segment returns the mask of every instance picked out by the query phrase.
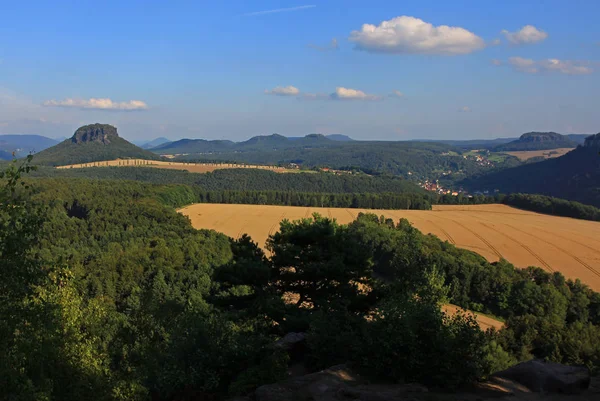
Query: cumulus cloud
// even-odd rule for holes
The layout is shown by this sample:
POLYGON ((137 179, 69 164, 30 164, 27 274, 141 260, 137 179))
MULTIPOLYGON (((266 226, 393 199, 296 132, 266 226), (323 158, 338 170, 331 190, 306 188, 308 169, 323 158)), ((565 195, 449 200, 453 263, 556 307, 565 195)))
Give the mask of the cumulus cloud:
POLYGON ((390 96, 395 97, 403 97, 404 95, 401 91, 397 90, 393 90, 391 94, 390 95, 390 96))
POLYGON ((377 53, 406 54, 430 54, 453 55, 467 54, 485 48, 485 41, 475 34, 461 27, 453 27, 445 25, 435 26, 418 18, 407 16, 400 16, 389 20, 381 22, 378 26, 370 24, 364 24, 360 30, 351 31, 349 40, 355 43, 356 49, 377 53))
POLYGON ((335 38, 333 38, 328 45, 324 46, 320 46, 312 44, 310 44, 307 46, 316 50, 324 52, 327 51, 338 50, 339 48, 338 40, 335 38))
POLYGON ((542 72, 555 72, 570 75, 583 75, 590 74, 594 71, 590 66, 590 62, 553 59, 536 60, 519 57, 510 57, 508 63, 517 71, 534 74, 542 72))
POLYGON ((281 87, 283 86, 278 86, 270 90, 265 90, 265 94, 280 96, 296 96, 300 94, 300 90, 299 89, 295 87, 290 85, 291 86, 281 87))
POLYGON ((459 112, 463 112, 467 113, 472 111, 470 107, 468 106, 464 106, 459 109, 459 112))
POLYGON ((330 98, 334 100, 364 100, 366 101, 379 100, 382 98, 376 95, 368 94, 360 90, 352 89, 351 88, 337 87, 334 93, 330 94, 330 98))
POLYGON ((548 37, 547 33, 543 31, 538 29, 534 26, 530 25, 526 25, 518 31, 514 32, 510 32, 507 30, 502 30, 501 32, 511 44, 519 45, 522 44, 532 44, 540 42, 544 40, 548 37))
POLYGON ((149 108, 145 102, 138 100, 132 100, 125 102, 114 102, 108 98, 101 98, 79 99, 68 98, 63 100, 48 100, 43 103, 44 106, 55 107, 70 107, 86 109, 111 110, 120 111, 145 110, 149 108))

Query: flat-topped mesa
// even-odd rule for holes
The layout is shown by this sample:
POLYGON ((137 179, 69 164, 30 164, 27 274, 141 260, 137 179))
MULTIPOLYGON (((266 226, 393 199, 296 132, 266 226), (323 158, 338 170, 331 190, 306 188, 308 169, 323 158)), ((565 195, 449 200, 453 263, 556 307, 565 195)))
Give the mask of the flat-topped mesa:
POLYGON ((101 143, 106 145, 110 143, 112 138, 119 137, 117 131, 116 127, 108 124, 101 124, 97 123, 80 127, 75 132, 71 139, 72 142, 77 144, 93 142, 101 143))
POLYGON ((594 135, 592 135, 586 138, 584 143, 584 147, 591 147, 600 148, 600 133, 594 135))
POLYGON ((519 139, 519 141, 524 142, 544 142, 559 141, 567 139, 566 137, 560 134, 553 132, 529 132, 522 135, 519 139))

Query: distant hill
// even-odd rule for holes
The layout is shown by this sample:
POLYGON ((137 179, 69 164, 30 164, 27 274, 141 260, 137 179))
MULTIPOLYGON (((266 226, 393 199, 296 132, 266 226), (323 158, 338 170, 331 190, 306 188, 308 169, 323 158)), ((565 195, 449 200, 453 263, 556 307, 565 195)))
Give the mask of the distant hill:
POLYGON ((494 147, 493 150, 498 152, 505 151, 521 151, 544 150, 548 150, 562 148, 573 148, 577 146, 577 143, 568 137, 554 132, 531 132, 523 134, 519 139, 494 147))
POLYGON ((290 138, 277 134, 270 135, 256 136, 242 142, 235 142, 223 140, 185 139, 164 144, 151 149, 151 151, 160 154, 202 154, 213 153, 236 152, 278 150, 294 148, 306 148, 335 146, 341 142, 332 140, 321 134, 311 134, 301 138, 290 138))
POLYGON ((35 154, 33 163, 53 166, 83 163, 121 158, 158 159, 158 156, 151 152, 140 148, 132 144, 119 136, 115 127, 105 124, 92 124, 78 128, 72 137, 56 145, 35 154))
POLYGON ((514 141, 519 138, 497 138, 495 139, 485 139, 463 140, 423 140, 423 142, 434 142, 448 145, 456 147, 460 149, 466 150, 481 149, 491 149, 499 145, 505 144, 514 141))
POLYGON ((140 145, 137 145, 144 149, 150 149, 170 142, 172 141, 167 138, 163 137, 160 137, 150 141, 144 142, 140 145))
POLYGON ((464 180, 461 184, 472 190, 492 190, 497 189, 505 193, 536 193, 575 201, 600 207, 600 134, 588 136, 583 145, 559 158, 550 159, 536 163, 524 165, 489 174, 471 179, 464 180))
POLYGON ((11 159, 14 151, 17 157, 22 157, 33 152, 38 152, 48 148, 57 144, 59 141, 38 135, 0 135, 0 151, 10 154, 9 155, 11 159))
POLYGON ((354 141, 354 139, 353 139, 348 136, 340 134, 330 134, 325 136, 327 137, 325 138, 335 141, 340 141, 345 142, 350 141, 354 141))

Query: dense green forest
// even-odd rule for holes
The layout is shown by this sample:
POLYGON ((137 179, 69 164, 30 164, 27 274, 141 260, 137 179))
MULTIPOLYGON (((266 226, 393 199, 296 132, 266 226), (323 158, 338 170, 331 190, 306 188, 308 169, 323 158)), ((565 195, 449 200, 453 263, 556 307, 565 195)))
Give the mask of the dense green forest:
POLYGON ((593 206, 581 204, 581 203, 542 195, 522 194, 511 194, 502 198, 502 203, 522 209, 552 215, 561 216, 594 221, 600 221, 600 209, 593 206))
POLYGON ((351 360, 364 374, 381 380, 418 382, 450 389, 483 377, 514 362, 535 356, 565 363, 584 364, 596 371, 600 368, 600 295, 578 282, 567 281, 560 273, 549 274, 537 268, 518 270, 506 261, 489 264, 484 258, 414 229, 406 220, 395 222, 369 214, 345 226, 319 216, 295 222, 284 221, 268 242, 268 258, 247 236, 234 241, 217 232, 192 229, 188 219, 176 213, 165 194, 179 187, 129 182, 59 179, 21 180, 28 167, 12 165, 2 176, 0 191, 0 255, 4 263, 0 275, 0 389, 3 400, 183 400, 215 398, 247 393, 259 385, 285 378, 290 356, 272 343, 289 331, 306 331, 308 340, 300 361, 313 370, 351 360), (440 313, 439 305, 445 301, 504 318, 508 327, 499 332, 482 333, 473 320, 464 316, 451 318, 440 313))
POLYGON ((393 176, 369 176, 364 174, 352 175, 337 175, 330 173, 309 173, 283 174, 257 169, 226 169, 204 174, 191 173, 184 171, 138 167, 105 167, 84 169, 56 169, 42 168, 31 174, 36 177, 86 178, 90 179, 127 180, 157 184, 181 184, 177 190, 164 197, 174 197, 177 192, 176 201, 168 203, 174 207, 197 202, 208 203, 225 203, 336 207, 378 209, 430 209, 432 204, 468 204, 499 203, 502 199, 501 195, 489 196, 477 195, 470 198, 466 196, 440 195, 426 191, 407 180, 393 176))
POLYGON ((181 184, 198 186, 205 190, 254 190, 263 191, 268 190, 310 192, 345 193, 357 193, 361 192, 376 193, 388 192, 405 193, 427 193, 413 182, 398 177, 388 176, 373 177, 363 174, 353 175, 349 174, 337 175, 330 173, 303 173, 285 174, 259 169, 224 169, 202 174, 183 171, 142 167, 103 167, 101 168, 71 169, 56 169, 42 168, 34 174, 37 176, 106 179, 122 179, 139 181, 158 184, 181 184))

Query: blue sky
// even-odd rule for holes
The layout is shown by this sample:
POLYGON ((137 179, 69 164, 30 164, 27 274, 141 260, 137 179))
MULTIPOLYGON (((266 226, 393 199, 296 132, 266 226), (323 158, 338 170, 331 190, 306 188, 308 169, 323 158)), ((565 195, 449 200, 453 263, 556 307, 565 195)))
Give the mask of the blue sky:
POLYGON ((221 1, 210 2, 86 1, 2 2, 0 33, 0 133, 34 133, 53 137, 68 136, 80 125, 96 122, 114 123, 125 138, 183 137, 242 140, 255 135, 278 133, 292 137, 316 132, 346 134, 358 139, 404 140, 408 139, 513 137, 530 130, 551 130, 564 133, 592 133, 600 131, 597 95, 600 91, 600 2, 594 0, 556 1, 357 1, 353 0, 305 1, 221 1))

